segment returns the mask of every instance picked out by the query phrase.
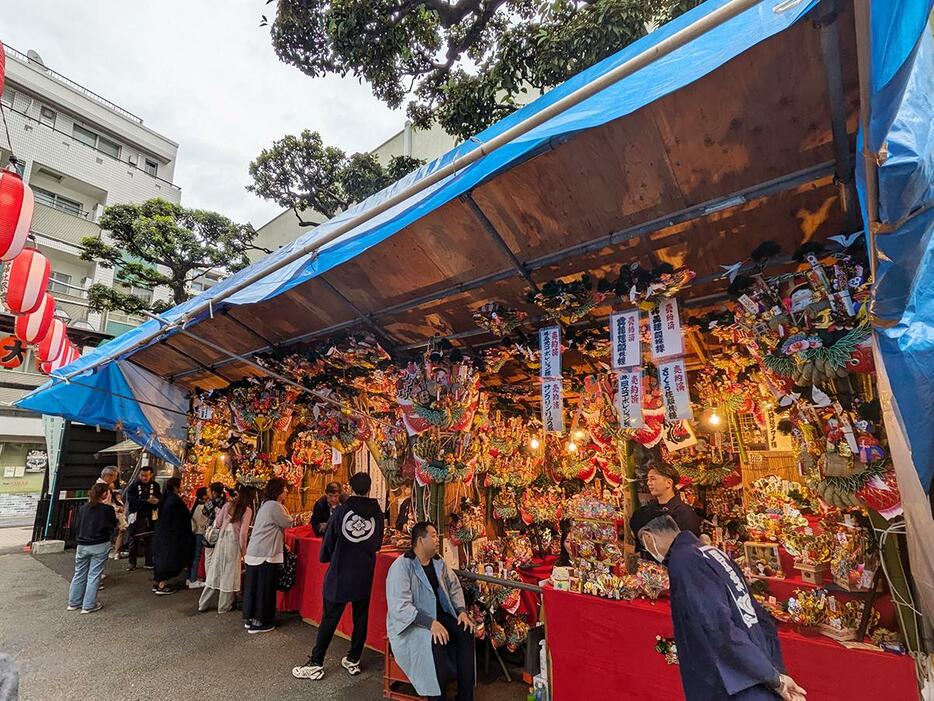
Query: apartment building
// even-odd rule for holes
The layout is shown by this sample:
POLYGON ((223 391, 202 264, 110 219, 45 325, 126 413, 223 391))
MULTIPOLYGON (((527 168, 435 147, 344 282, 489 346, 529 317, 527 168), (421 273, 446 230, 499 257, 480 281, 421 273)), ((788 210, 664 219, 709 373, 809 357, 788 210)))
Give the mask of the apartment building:
MULTIPOLYGON (((105 206, 118 203, 141 202, 157 196, 178 204, 182 194, 173 181, 178 144, 146 126, 140 117, 45 65, 35 50, 24 53, 6 46, 6 79, 2 94, 2 106, 20 173, 33 190, 36 205, 31 228, 41 252, 50 260, 52 272, 51 291, 56 298, 58 313, 69 328, 69 335, 78 345, 95 346, 102 340, 123 333, 143 320, 118 313, 94 313, 88 307, 86 290, 94 283, 115 284, 114 271, 80 259, 78 242, 86 236, 107 236, 96 224, 105 206)), ((16 370, 0 370, 0 514, 30 508, 10 496, 40 491, 42 477, 41 454, 45 449, 41 417, 11 408, 10 403, 47 379, 37 373, 31 356, 25 362, 16 370)), ((0 308, 0 336, 10 332, 13 319, 0 308)), ((0 166, 6 166, 10 155, 4 135, 0 136, 0 166)), ((209 286, 217 279, 206 275, 199 285, 209 286)), ((155 294, 148 290, 132 290, 144 298, 155 294)), ((156 289, 156 298, 168 293, 156 289)))

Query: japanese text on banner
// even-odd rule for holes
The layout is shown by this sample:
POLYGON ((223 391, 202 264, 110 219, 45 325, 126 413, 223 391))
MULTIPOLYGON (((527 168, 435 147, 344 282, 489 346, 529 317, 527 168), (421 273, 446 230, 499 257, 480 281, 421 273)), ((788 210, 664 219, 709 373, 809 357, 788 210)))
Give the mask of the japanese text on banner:
POLYGON ((553 326, 540 329, 541 370, 540 377, 545 378, 555 378, 561 376, 561 334, 560 327, 556 326, 553 326))
POLYGON ((649 312, 649 327, 653 360, 657 360, 683 354, 684 349, 678 304, 674 297, 662 301, 649 312))
POLYGON ((644 427, 642 407, 642 373, 641 368, 631 372, 621 372, 618 376, 617 401, 617 408, 621 429, 635 429, 644 427))
POLYGON ((564 431, 563 408, 563 392, 561 379, 548 379, 542 381, 541 388, 542 414, 542 420, 544 431, 550 433, 560 433, 564 431))
POLYGON ((617 370, 634 367, 641 364, 641 349, 640 312, 638 308, 610 315, 611 355, 612 369, 617 370))
POLYGON ((686 368, 682 358, 658 365, 658 378, 665 409, 665 417, 667 421, 673 421, 681 419, 693 419, 693 414, 690 401, 686 368))

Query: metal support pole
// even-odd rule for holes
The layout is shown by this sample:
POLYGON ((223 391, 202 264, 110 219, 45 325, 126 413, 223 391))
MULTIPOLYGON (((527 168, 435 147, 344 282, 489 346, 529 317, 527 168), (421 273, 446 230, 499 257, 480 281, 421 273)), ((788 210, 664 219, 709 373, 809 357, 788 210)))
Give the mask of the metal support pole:
POLYGON ((867 219, 866 224, 869 241, 870 272, 874 281, 877 267, 876 233, 879 225, 878 216, 878 184, 877 155, 872 149, 870 128, 871 120, 871 46, 870 31, 871 13, 870 0, 855 0, 855 17, 856 41, 859 75, 860 119, 862 135, 862 150, 861 154, 866 186, 865 190, 867 219))
POLYGON ((224 310, 223 315, 232 321, 238 326, 257 338, 265 344, 273 348, 276 344, 238 319, 234 313, 232 308, 228 308, 224 310))
MULTIPOLYGON (((728 0, 723 5, 627 60, 593 81, 581 87, 473 149, 370 208, 336 226, 328 233, 313 239, 279 260, 271 267, 255 271, 229 286, 216 296, 209 296, 194 305, 177 320, 181 327, 201 315, 211 307, 243 290, 274 272, 319 251, 336 240, 387 211, 454 175, 498 149, 512 142, 562 113, 670 54, 759 4, 761 0, 728 0)), ((64 377, 70 379, 112 360, 118 355, 125 355, 148 345, 166 333, 168 329, 160 328, 142 336, 131 348, 105 355, 88 365, 73 371, 64 377)))
POLYGON ((530 286, 535 292, 539 292, 539 287, 524 264, 518 258, 502 237, 493 224, 473 198, 471 191, 460 196, 461 201, 465 204, 490 238, 494 242, 516 271, 530 286))
POLYGON ((356 305, 322 274, 317 278, 336 296, 350 309, 356 314, 358 319, 368 326, 377 334, 389 343, 387 350, 391 352, 392 348, 399 342, 374 321, 371 316, 359 309, 356 305))
POLYGON ((187 359, 188 361, 193 362, 204 371, 209 373, 228 383, 232 383, 233 380, 216 371, 201 361, 171 343, 172 338, 167 338, 162 343, 176 353, 187 359))

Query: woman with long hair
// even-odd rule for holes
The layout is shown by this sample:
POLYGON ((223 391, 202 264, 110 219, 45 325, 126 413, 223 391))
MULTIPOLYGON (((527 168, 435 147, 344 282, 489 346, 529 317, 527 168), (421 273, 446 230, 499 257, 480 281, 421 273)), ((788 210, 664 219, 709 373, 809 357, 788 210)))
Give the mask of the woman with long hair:
POLYGON ((77 546, 75 560, 75 571, 70 587, 67 610, 72 611, 80 609, 83 614, 93 613, 102 607, 97 598, 100 582, 111 546, 110 539, 117 522, 116 514, 112 504, 109 485, 105 483, 97 483, 92 486, 87 503, 82 506, 78 514, 77 523, 77 546))
POLYGON ((190 565, 194 550, 194 538, 191 528, 191 516, 188 508, 179 495, 181 480, 177 477, 172 477, 166 481, 163 494, 159 506, 153 539, 154 593, 158 595, 172 594, 177 590, 167 582, 181 573, 190 565))
POLYGON ((218 594, 218 613, 225 613, 233 609, 236 602, 236 598, 241 589, 241 572, 242 554, 246 550, 250 527, 255 509, 257 491, 254 487, 244 486, 238 490, 236 498, 224 505, 215 518, 215 524, 219 531, 217 542, 207 570, 204 589, 199 600, 199 611, 204 612, 210 607, 214 595, 218 594))
POLYGON ((250 634, 270 632, 276 627, 273 623, 276 612, 276 580, 279 567, 284 561, 284 530, 291 525, 291 516, 283 503, 288 495, 288 485, 282 478, 271 478, 264 489, 264 501, 257 513, 257 517, 244 559, 246 567, 243 607, 244 626, 250 634))

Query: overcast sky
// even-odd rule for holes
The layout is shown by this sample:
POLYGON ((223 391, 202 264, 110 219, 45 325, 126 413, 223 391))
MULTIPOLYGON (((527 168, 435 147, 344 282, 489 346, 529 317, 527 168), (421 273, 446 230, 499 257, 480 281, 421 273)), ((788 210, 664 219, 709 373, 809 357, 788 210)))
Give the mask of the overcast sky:
POLYGON ((321 132, 325 142, 351 152, 373 149, 404 126, 404 112, 393 112, 373 98, 368 87, 351 78, 312 79, 278 60, 271 46, 268 28, 259 28, 260 16, 275 9, 261 0, 4 0, 0 6, 0 40, 21 51, 37 49, 46 65, 143 118, 146 125, 180 143, 174 182, 182 188, 182 201, 186 206, 210 209, 258 227, 278 213, 279 208, 246 192, 248 162, 264 147, 280 136, 307 128, 321 132))

